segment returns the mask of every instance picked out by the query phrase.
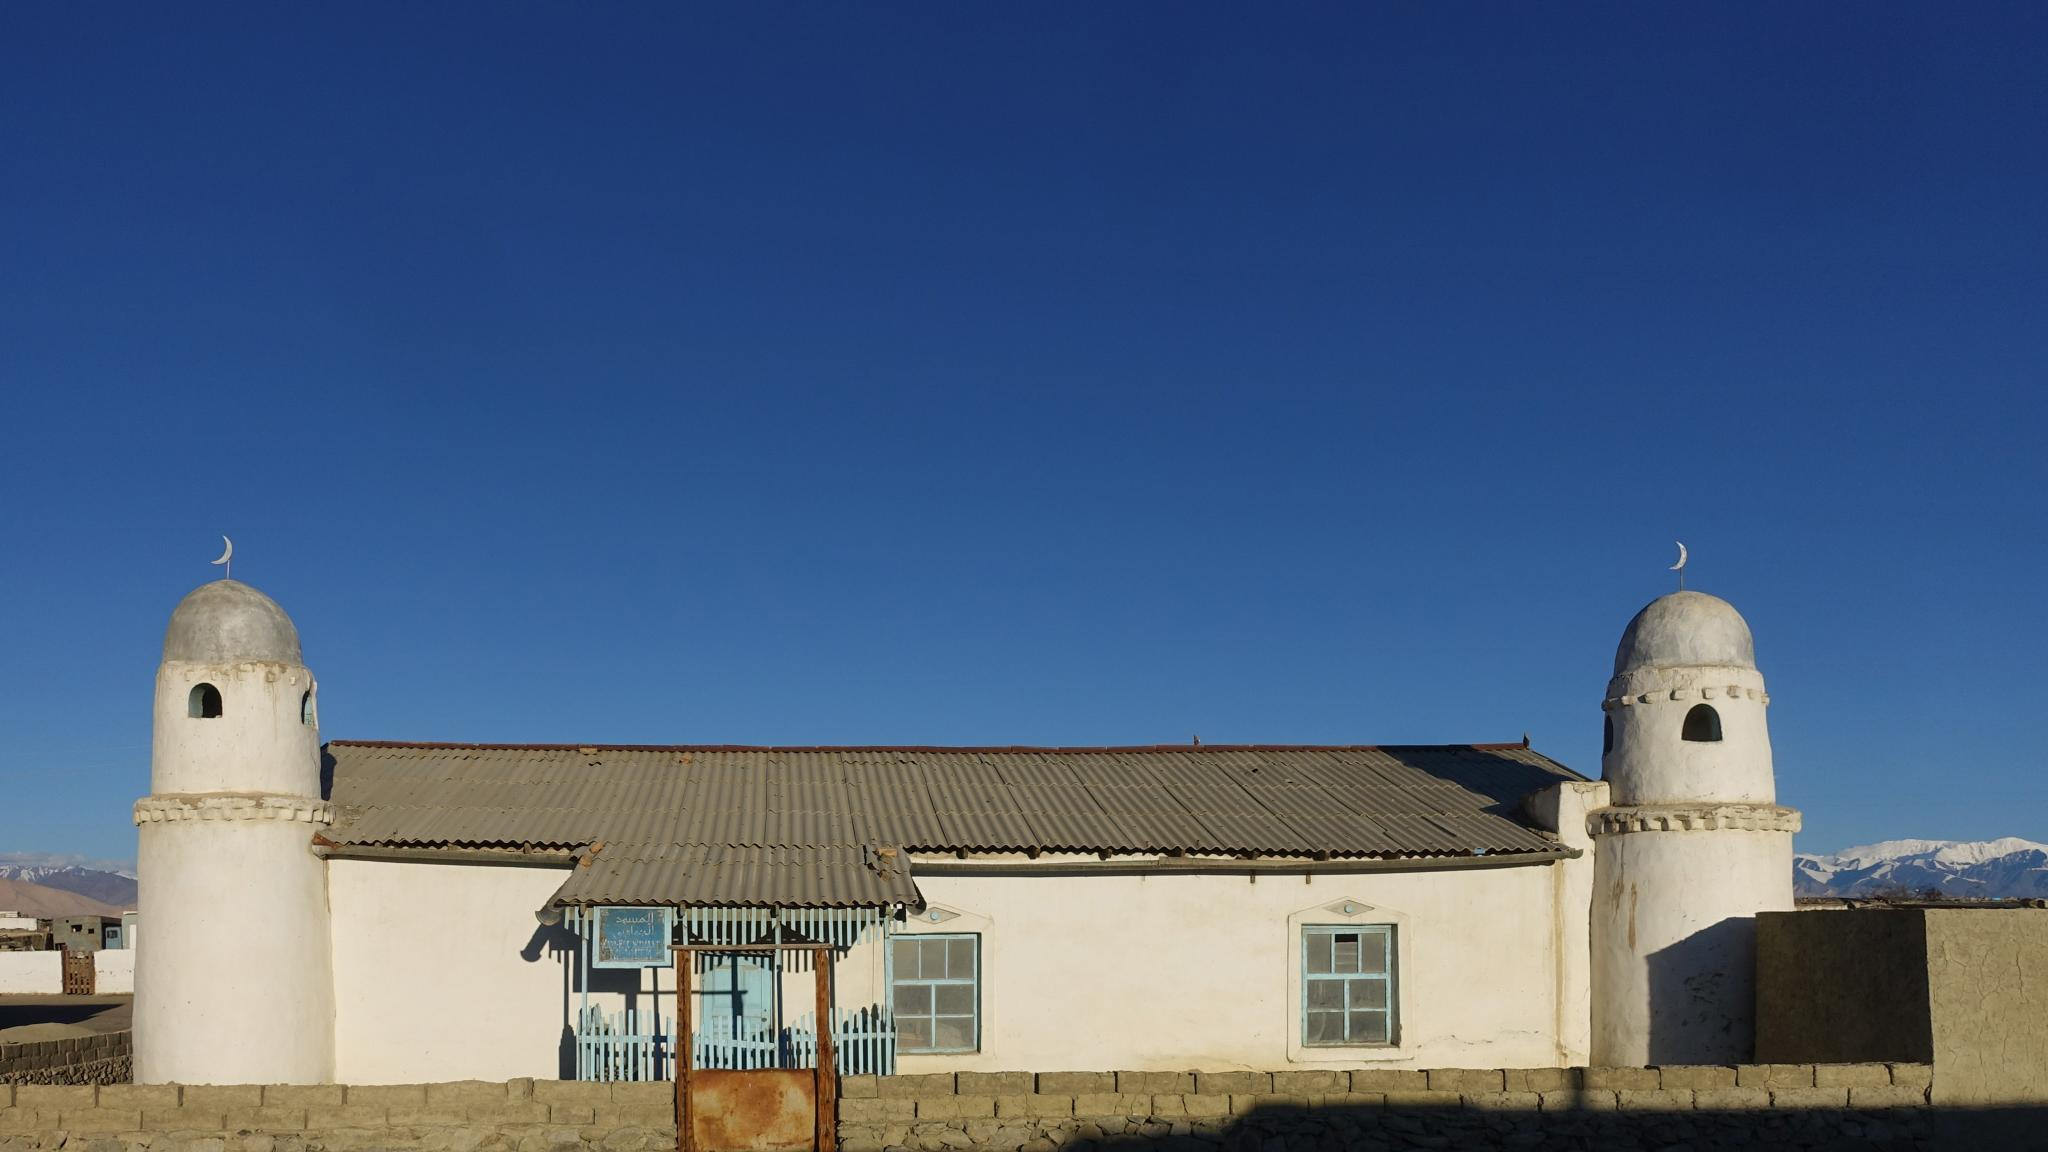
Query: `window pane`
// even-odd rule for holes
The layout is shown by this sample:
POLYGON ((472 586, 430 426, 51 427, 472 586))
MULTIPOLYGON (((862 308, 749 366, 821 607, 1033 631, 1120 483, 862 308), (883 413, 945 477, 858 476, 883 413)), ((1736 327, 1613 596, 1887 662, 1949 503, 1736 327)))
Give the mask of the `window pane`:
POLYGON ((1372 974, 1385 974, 1389 948, 1389 934, 1384 931, 1376 931, 1362 934, 1362 953, 1359 971, 1372 974))
POLYGON ((928 1015, 932 1012, 931 986, 916 984, 898 984, 894 990, 893 1007, 899 1017, 908 1014, 919 1014, 928 1015))
POLYGON ((1312 1011, 1307 1014, 1305 1043, 1312 1045, 1341 1043, 1344 1018, 1343 1013, 1312 1011))
POLYGON ((969 1049, 975 1047, 974 1022, 971 1017, 943 1017, 937 1017, 934 1047, 944 1049, 969 1049))
POLYGON ((1382 1044, 1387 1042, 1387 1016, 1378 1012, 1355 1012, 1349 1013, 1350 1029, 1350 1042, 1358 1044, 1382 1044))
POLYGON ((932 934, 896 938, 892 943, 893 985, 889 1001, 896 1016, 899 1048, 905 1051, 973 1051, 977 1048, 978 988, 976 977, 978 938, 972 935, 932 934))
POLYGON ((1311 932, 1306 935, 1307 949, 1307 972, 1326 975, 1332 971, 1331 960, 1331 938, 1327 933, 1311 932))
POLYGON ((974 986, 967 984, 945 984, 934 987, 936 1014, 970 1016, 975 1012, 974 986))
POLYGON ((931 1021, 929 1017, 905 1017, 899 1016, 896 1021, 899 1047, 905 1050, 917 1050, 931 1048, 931 1021))
POLYGON ((1304 1044, 1330 1046, 1392 1044, 1396 1014, 1393 995, 1395 928, 1390 925, 1325 925, 1304 926, 1302 938, 1301 1002, 1303 1013, 1301 1026, 1304 1044))

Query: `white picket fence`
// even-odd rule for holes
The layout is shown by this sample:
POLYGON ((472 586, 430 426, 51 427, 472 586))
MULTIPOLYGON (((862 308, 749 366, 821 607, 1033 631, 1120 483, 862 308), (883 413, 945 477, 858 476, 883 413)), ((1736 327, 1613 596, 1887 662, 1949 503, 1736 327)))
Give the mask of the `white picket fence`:
MULTIPOLYGON (((841 1075, 893 1075, 895 1071, 896 1036, 892 1015, 882 1006, 870 1006, 849 1010, 834 1010, 833 1039, 837 1069, 841 1075)), ((816 1065, 818 1039, 814 1011, 799 1017, 794 1027, 787 1030, 793 1067, 811 1067, 816 1065)))
MULTIPOLYGON (((669 1029, 655 1030, 652 1015, 627 1009, 611 1014, 594 1007, 583 1010, 576 1029, 577 1079, 646 1081, 675 1078, 676 1033, 669 1029)), ((730 1036, 693 1035, 693 1067, 713 1069, 807 1068, 815 1066, 818 1046, 814 1012, 802 1014, 786 1028, 749 1029, 743 1020, 730 1036)), ((895 1032, 892 1018, 882 1005, 834 1011, 835 1062, 841 1075, 867 1074, 888 1075, 895 1071, 895 1032)), ((673 1027, 673 1019, 661 1021, 673 1027)))

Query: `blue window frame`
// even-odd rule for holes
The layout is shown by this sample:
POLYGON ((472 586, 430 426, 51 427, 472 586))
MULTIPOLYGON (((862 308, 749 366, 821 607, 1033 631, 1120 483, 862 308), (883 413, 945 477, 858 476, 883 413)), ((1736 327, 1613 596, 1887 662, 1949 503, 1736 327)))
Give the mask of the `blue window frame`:
POLYGON ((974 934, 919 934, 892 938, 889 956, 889 983, 899 1053, 961 1053, 979 1051, 979 936, 974 934))
POLYGON ((1326 1047, 1389 1046, 1398 1043, 1395 932, 1393 925, 1307 925, 1302 928, 1302 1045, 1326 1047))

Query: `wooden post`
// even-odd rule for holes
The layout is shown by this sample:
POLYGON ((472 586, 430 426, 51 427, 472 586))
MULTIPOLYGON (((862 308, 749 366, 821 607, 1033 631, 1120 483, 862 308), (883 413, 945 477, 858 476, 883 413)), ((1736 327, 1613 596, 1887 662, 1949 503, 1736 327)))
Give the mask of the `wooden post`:
POLYGON ((832 1010, 833 992, 834 953, 829 947, 814 953, 816 964, 817 1076, 814 1095, 816 1103, 816 1152, 835 1152, 838 1084, 832 1010))
POLYGON ((678 1152, 694 1152, 694 1142, 687 1103, 694 1057, 692 1037, 691 986, 694 953, 682 948, 673 948, 676 961, 676 1005, 677 1051, 671 1054, 676 1070, 675 1093, 675 1114, 678 1137, 678 1152))

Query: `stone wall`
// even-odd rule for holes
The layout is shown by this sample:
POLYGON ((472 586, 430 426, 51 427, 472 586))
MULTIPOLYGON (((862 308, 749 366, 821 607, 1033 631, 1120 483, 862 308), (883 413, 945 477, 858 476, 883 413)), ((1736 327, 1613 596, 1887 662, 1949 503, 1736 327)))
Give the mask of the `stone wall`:
POLYGON ((0 1044, 0 1084, 65 1085, 122 1084, 131 1078, 131 1033, 122 1031, 22 1044, 0 1044))
MULTIPOLYGON (((988 1149, 1018 1152, 1210 1148, 1264 1152, 1365 1148, 1801 1147, 1945 1147, 1944 1110, 1927 1106, 1932 1078, 1929 1065, 1806 1065, 1660 1068, 1363 1070, 1212 1073, 1109 1072, 983 1073, 843 1078, 840 1133, 846 1151, 988 1149)), ((516 1080, 385 1086, 0 1085, 0 1152, 364 1152, 373 1148, 436 1152, 649 1152, 674 1148, 673 1086, 665 1082, 617 1084, 516 1080)), ((2043 1124, 2038 1115, 2025 1118, 2036 1135, 2043 1124)))

